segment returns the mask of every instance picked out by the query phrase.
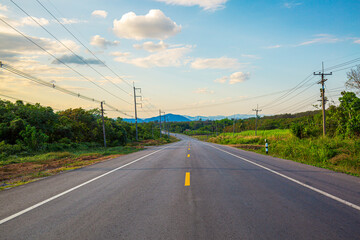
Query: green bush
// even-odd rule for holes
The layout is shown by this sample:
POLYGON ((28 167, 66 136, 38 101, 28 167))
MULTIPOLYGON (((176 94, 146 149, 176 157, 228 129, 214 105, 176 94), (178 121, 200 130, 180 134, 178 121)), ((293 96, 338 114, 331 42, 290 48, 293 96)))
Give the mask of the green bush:
POLYGON ((49 137, 40 130, 36 130, 36 128, 29 125, 27 125, 25 129, 26 130, 21 131, 20 134, 22 136, 24 144, 30 149, 34 151, 39 150, 42 148, 44 148, 44 144, 48 141, 49 137))
POLYGON ((13 145, 9 144, 6 144, 5 141, 1 141, 3 142, 0 142, 0 150, 2 157, 8 156, 20 153, 21 152, 26 150, 26 149, 23 145, 17 144, 13 145))

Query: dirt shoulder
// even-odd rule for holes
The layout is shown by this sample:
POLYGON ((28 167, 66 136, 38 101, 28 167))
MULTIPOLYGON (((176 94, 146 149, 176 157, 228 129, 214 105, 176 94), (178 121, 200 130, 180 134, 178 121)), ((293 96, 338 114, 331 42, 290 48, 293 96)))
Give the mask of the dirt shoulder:
POLYGON ((148 140, 132 143, 126 146, 112 147, 105 149, 90 149, 86 151, 58 152, 52 152, 24 157, 20 157, 0 162, 0 190, 8 189, 31 182, 66 171, 80 168, 100 162, 112 159, 142 150, 151 146, 156 146, 171 143, 179 140, 173 137, 169 140, 148 140))

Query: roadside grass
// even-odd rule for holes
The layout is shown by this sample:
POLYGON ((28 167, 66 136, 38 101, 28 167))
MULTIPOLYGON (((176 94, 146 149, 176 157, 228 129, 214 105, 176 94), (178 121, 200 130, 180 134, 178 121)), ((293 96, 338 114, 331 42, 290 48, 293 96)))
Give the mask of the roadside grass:
POLYGON ((73 170, 99 162, 115 158, 124 155, 136 152, 141 150, 148 146, 156 146, 178 141, 175 137, 170 137, 170 139, 145 140, 130 144, 126 146, 109 147, 105 150, 104 148, 96 148, 85 150, 75 150, 63 152, 53 152, 37 154, 32 156, 23 156, 21 157, 14 155, 0 161, 0 190, 6 189, 32 182, 42 178, 54 175, 64 171, 73 170))
MULTIPOLYGON (((230 133, 226 133, 207 139, 207 141, 226 145, 230 145, 244 150, 248 150, 262 154, 266 154, 265 149, 265 138, 269 144, 269 155, 323 168, 345 173, 356 176, 360 176, 360 139, 346 139, 338 137, 334 138, 325 137, 315 138, 309 138, 301 139, 297 138, 291 134, 290 130, 278 130, 258 131, 258 136, 255 136, 255 131, 246 131, 234 134, 230 133)), ((197 138, 201 140, 205 139, 197 138)))

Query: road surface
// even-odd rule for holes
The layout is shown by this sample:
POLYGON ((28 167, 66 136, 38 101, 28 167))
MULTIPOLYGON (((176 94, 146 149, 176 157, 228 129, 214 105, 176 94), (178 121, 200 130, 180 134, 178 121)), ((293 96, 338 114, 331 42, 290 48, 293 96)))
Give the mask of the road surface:
POLYGON ((181 135, 181 141, 171 144, 152 148, 80 169, 64 173, 12 189, 0 192, 0 239, 190 239, 360 239, 360 178, 355 177, 289 161, 244 151, 225 146, 200 142, 181 135))

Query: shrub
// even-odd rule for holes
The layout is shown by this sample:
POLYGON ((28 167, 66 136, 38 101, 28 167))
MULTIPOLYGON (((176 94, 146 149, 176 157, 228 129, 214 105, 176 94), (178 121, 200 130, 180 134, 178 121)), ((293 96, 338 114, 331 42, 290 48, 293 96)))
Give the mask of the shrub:
POLYGON ((5 141, 1 141, 3 142, 0 142, 0 151, 3 157, 16 154, 21 152, 25 150, 25 147, 23 145, 17 144, 13 145, 9 144, 6 144, 5 141))
POLYGON ((39 150, 44 147, 44 144, 48 141, 49 137, 40 130, 37 131, 36 128, 29 125, 27 125, 25 129, 26 130, 21 131, 20 134, 23 138, 23 139, 25 146, 29 147, 29 149, 34 150, 32 151, 39 150))

